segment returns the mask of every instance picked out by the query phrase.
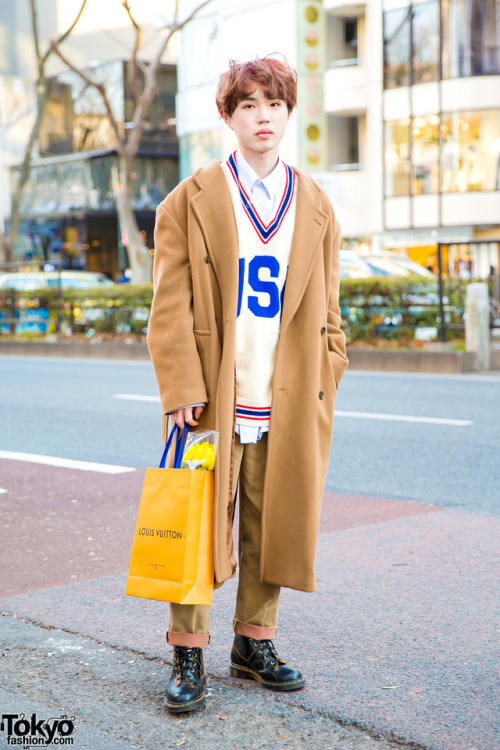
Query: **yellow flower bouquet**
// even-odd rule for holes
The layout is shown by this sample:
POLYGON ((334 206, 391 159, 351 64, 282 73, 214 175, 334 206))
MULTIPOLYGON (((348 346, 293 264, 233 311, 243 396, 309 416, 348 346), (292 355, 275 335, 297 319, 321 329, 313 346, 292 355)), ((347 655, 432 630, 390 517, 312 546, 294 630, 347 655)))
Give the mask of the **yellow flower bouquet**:
POLYGON ((198 469, 210 471, 214 471, 215 467, 216 453, 218 442, 219 433, 214 431, 203 430, 201 431, 190 432, 187 436, 185 450, 183 455, 181 468, 198 469))

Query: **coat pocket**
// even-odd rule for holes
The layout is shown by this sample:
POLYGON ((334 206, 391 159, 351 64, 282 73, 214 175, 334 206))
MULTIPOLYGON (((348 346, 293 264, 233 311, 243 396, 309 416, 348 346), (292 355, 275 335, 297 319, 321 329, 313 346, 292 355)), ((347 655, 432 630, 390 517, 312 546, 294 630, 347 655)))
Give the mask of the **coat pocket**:
POLYGON ((208 395, 210 395, 211 390, 210 385, 210 360, 211 338, 211 331, 203 329, 194 329, 194 333, 198 354, 200 358, 204 380, 208 395))

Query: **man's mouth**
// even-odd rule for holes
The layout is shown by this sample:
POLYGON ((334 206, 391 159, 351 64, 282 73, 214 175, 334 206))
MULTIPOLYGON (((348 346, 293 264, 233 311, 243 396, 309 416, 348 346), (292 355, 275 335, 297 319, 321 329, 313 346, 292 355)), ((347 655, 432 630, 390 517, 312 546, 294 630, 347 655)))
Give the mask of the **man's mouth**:
POLYGON ((268 135, 272 134, 273 131, 272 131, 268 129, 262 129, 256 132, 257 135, 268 135))

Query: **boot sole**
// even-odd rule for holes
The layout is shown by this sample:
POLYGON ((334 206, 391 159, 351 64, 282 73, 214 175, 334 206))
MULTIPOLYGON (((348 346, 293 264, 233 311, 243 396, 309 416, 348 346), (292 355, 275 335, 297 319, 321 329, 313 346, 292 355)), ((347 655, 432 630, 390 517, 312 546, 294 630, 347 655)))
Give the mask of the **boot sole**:
POLYGON ((183 704, 171 703, 165 699, 164 704, 167 709, 170 713, 185 713, 199 709, 203 708, 205 705, 205 697, 204 695, 199 698, 193 701, 187 702, 183 704))
POLYGON ((230 670, 230 675, 237 678, 248 679, 253 679, 266 688, 275 691, 290 691, 302 689, 305 685, 305 678, 291 682, 285 683, 278 683, 265 681, 255 672, 245 667, 231 663, 230 670))

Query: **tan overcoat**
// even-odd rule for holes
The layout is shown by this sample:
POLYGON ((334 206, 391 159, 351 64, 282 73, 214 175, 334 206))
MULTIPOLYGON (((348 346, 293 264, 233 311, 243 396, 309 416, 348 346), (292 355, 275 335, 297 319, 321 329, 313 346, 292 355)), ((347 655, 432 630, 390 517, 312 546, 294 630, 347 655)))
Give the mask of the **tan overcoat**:
MULTIPOLYGON (((295 169, 298 176, 295 226, 284 297, 281 326, 272 385, 272 403, 262 515, 261 579, 267 583, 307 591, 315 591, 314 562, 323 492, 330 452, 336 391, 347 364, 344 335, 340 328, 339 293, 339 256, 340 228, 327 197, 307 175, 295 169)), ((148 331, 148 344, 160 391, 163 413, 163 440, 166 435, 167 413, 183 406, 207 402, 199 426, 220 431, 220 440, 216 474, 216 494, 214 528, 215 580, 220 583, 236 574, 232 532, 234 507, 232 465, 235 412, 235 338, 238 286, 238 239, 235 219, 226 179, 219 162, 214 161, 178 185, 158 207, 155 232, 154 297, 148 331)))

